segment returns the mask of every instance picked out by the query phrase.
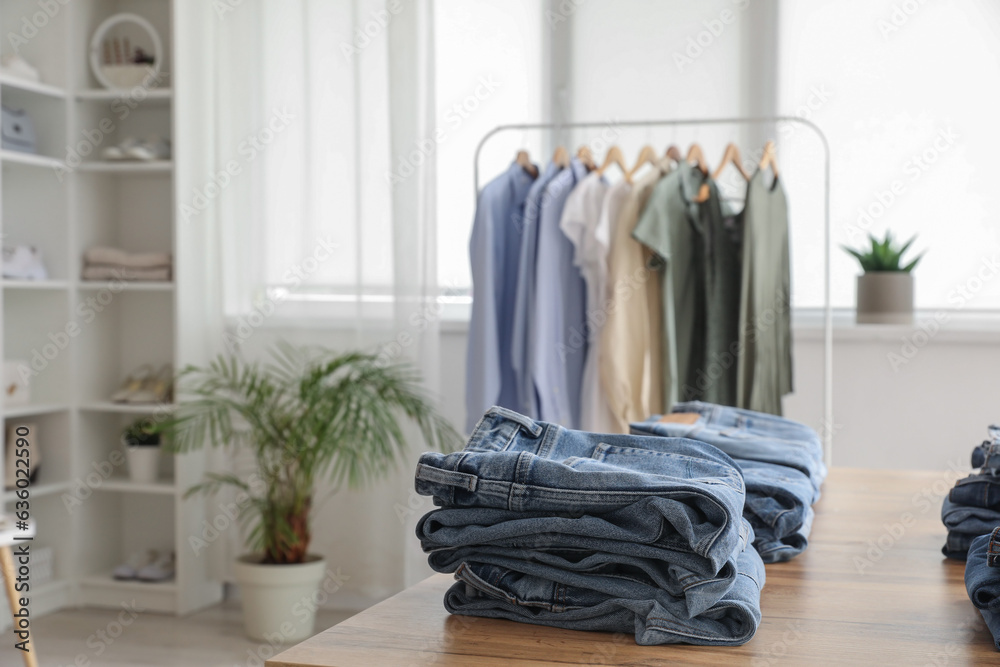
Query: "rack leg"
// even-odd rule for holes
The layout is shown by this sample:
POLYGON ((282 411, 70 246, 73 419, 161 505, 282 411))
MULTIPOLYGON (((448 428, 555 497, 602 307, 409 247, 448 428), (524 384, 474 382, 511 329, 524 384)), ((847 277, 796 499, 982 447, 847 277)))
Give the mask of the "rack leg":
MULTIPOLYGON (((15 589, 16 570, 12 552, 9 546, 0 547, 0 569, 3 575, 5 589, 12 615, 16 619, 21 607, 19 603, 19 598, 15 589)), ((32 638, 28 652, 22 652, 25 667, 38 667, 34 641, 32 638)))

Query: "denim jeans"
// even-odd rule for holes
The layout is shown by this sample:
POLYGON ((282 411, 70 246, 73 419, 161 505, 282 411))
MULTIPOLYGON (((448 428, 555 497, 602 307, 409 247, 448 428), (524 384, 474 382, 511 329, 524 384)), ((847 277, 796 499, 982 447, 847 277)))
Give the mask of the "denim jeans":
POLYGON ((997 471, 1000 467, 1000 443, 994 443, 989 440, 985 440, 973 450, 971 458, 971 464, 973 468, 981 468, 985 471, 997 471))
POLYGON ((991 533, 1000 523, 1000 510, 978 507, 959 505, 953 502, 950 497, 945 499, 942 505, 942 521, 949 530, 969 534, 980 535, 991 533))
POLYGON ((1000 569, 988 566, 987 555, 991 548, 991 541, 996 547, 996 534, 992 533, 982 535, 974 539, 969 549, 965 573, 965 581, 968 594, 974 606, 979 609, 993 636, 996 647, 1000 650, 1000 569))
POLYGON ((735 551, 740 539, 745 490, 742 474, 731 458, 708 444, 688 440, 585 433, 534 420, 502 408, 492 408, 480 421, 465 450, 449 454, 424 453, 416 466, 416 492, 433 496, 437 504, 451 508, 470 508, 443 543, 432 513, 418 524, 418 537, 438 536, 424 547, 470 545, 513 540, 529 549, 540 539, 557 547, 600 550, 608 542, 618 543, 614 547, 636 556, 644 546, 656 549, 672 563, 704 575, 715 576, 735 551), (494 514, 490 510, 506 510, 513 515, 494 514))
POLYGON ((809 478, 798 470, 784 466, 743 459, 734 459, 743 471, 747 490, 744 515, 753 528, 756 537, 754 544, 764 563, 787 561, 801 553, 807 547, 814 514, 810 504, 814 490, 809 478))
POLYGON ((950 530, 947 534, 945 545, 942 548, 942 552, 946 557, 958 560, 966 560, 969 548, 973 540, 979 536, 979 533, 966 533, 950 530))
POLYGON ((950 492, 948 498, 955 504, 965 506, 1000 510, 1000 474, 996 475, 988 471, 973 474, 957 482, 955 486, 950 492))
POLYGON ((584 433, 536 421, 505 409, 493 408, 481 419, 464 451, 451 454, 424 453, 416 472, 416 489, 444 507, 429 513, 418 522, 417 534, 434 570, 455 573, 459 582, 446 594, 446 607, 455 613, 506 618, 569 628, 636 632, 637 643, 676 642, 730 644, 747 642, 759 624, 759 588, 763 583, 762 563, 752 548, 753 530, 742 517, 745 490, 742 474, 731 458, 709 444, 679 439, 584 433))
POLYGON ((700 415, 695 424, 665 423, 659 421, 660 416, 654 416, 645 421, 631 424, 632 434, 645 434, 694 439, 714 445, 736 459, 746 459, 791 467, 808 476, 815 490, 812 502, 818 500, 821 486, 827 473, 823 458, 822 444, 818 435, 813 429, 789 419, 742 409, 701 402, 676 403, 672 412, 696 413, 700 415))
POLYGON ((756 551, 744 541, 741 551, 734 557, 738 574, 727 592, 703 614, 693 617, 675 613, 673 600, 651 587, 637 586, 625 579, 617 584, 612 579, 606 587, 578 587, 492 565, 469 562, 461 564, 455 573, 457 581, 445 595, 445 606, 451 613, 513 620, 570 629, 633 633, 639 645, 682 643, 708 645, 737 645, 745 643, 753 637, 761 620, 760 591, 765 581, 764 567, 756 551))

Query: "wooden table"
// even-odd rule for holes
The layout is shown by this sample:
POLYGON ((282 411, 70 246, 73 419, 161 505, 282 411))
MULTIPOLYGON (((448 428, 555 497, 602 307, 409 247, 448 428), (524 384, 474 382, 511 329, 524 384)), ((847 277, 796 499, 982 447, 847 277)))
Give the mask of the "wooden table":
POLYGON ((1000 657, 978 611, 970 604, 964 584, 964 563, 944 559, 940 551, 946 532, 939 519, 941 502, 960 474, 955 472, 893 472, 835 468, 826 482, 807 551, 789 563, 767 565, 767 579, 761 602, 763 621, 755 637, 742 647, 637 646, 631 636, 563 630, 508 621, 449 615, 442 606, 443 595, 454 579, 449 575, 436 575, 278 655, 266 663, 268 667, 331 667, 435 665, 464 666, 605 664, 610 665, 839 665, 912 665, 917 666, 1000 665, 1000 657))

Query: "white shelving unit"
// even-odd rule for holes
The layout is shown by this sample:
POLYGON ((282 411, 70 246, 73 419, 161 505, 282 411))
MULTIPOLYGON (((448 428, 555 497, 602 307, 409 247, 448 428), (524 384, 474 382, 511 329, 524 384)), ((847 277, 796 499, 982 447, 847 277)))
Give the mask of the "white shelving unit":
MULTIPOLYGON (((6 244, 28 243, 41 249, 51 279, 44 281, 0 280, 0 346, 5 360, 25 360, 33 369, 30 404, 3 406, 4 434, 11 423, 33 423, 43 456, 37 478, 31 487, 31 512, 39 527, 34 546, 54 549, 54 580, 30 592, 33 616, 66 606, 115 606, 133 600, 152 611, 185 614, 221 600, 223 586, 209 576, 209 565, 188 546, 188 536, 201 534, 205 501, 183 498, 185 489, 202 477, 202 454, 163 455, 159 481, 151 484, 134 483, 128 479, 127 464, 113 465, 122 429, 133 420, 168 413, 174 406, 112 404, 110 397, 127 375, 143 364, 180 366, 200 362, 201 343, 191 344, 201 325, 186 314, 198 312, 198 276, 180 287, 173 282, 124 283, 81 281, 83 251, 98 244, 134 251, 171 251, 177 264, 191 265, 183 259, 186 233, 178 223, 179 193, 174 160, 145 163, 100 161, 100 149, 128 136, 173 138, 175 152, 179 151, 172 73, 174 42, 172 0, 76 0, 64 5, 18 51, 41 72, 42 83, 22 81, 0 73, 0 102, 29 112, 38 135, 38 155, 0 149, 0 231, 6 244), (103 90, 90 72, 86 56, 92 34, 103 19, 120 12, 138 13, 154 24, 164 44, 163 76, 156 88, 140 92, 103 90), (150 548, 175 550, 178 566, 175 581, 159 584, 115 581, 109 573, 131 553, 150 548), (107 119, 114 125, 95 146, 78 148, 107 119)), ((0 30, 19 34, 23 19, 40 11, 35 0, 0 1, 0 30)), ((14 493, 4 490, 2 498, 6 511, 13 509, 14 493)), ((2 54, 10 53, 10 40, 3 40, 2 54)))

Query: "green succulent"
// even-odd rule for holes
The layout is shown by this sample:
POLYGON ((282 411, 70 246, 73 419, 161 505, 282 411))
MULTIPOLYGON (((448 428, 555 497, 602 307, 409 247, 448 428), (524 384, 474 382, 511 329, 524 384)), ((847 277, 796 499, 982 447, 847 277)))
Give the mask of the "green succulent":
POLYGON ((895 245, 891 232, 886 231, 885 238, 881 241, 871 234, 868 235, 871 247, 859 250, 846 246, 842 246, 844 250, 857 259, 865 273, 876 272, 911 272, 923 256, 924 252, 905 265, 901 265, 902 257, 916 239, 916 235, 900 246, 895 245))

